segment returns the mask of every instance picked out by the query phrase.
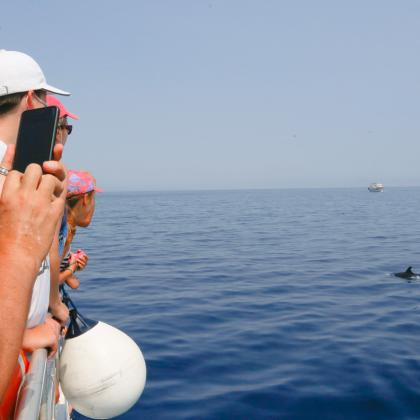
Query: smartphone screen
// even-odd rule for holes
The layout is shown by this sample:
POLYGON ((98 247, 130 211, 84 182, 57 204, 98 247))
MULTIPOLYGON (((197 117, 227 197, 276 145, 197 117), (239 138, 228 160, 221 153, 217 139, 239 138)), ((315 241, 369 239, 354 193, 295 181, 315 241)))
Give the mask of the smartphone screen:
POLYGON ((16 150, 13 165, 13 169, 24 172, 27 166, 32 163, 36 163, 41 165, 45 161, 51 160, 54 146, 59 115, 58 107, 53 106, 24 111, 22 114, 18 134, 16 145, 16 150))

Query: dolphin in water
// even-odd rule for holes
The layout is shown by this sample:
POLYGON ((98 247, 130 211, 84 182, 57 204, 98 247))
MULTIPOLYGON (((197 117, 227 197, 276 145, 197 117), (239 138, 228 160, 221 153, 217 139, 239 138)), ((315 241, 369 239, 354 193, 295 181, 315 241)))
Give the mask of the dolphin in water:
POLYGON ((405 272, 401 272, 395 273, 393 274, 397 277, 408 279, 420 277, 420 274, 418 274, 412 271, 412 267, 410 265, 405 272))

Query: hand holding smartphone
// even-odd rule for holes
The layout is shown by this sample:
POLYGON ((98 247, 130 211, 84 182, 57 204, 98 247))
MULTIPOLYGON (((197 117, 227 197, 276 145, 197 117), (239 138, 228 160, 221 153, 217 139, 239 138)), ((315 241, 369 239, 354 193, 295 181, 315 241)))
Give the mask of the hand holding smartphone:
POLYGON ((23 112, 21 118, 16 145, 16 150, 13 165, 13 169, 24 172, 29 164, 36 163, 42 166, 43 162, 52 160, 53 155, 53 151, 58 123, 59 115, 59 109, 54 106, 47 107, 29 110, 23 112))

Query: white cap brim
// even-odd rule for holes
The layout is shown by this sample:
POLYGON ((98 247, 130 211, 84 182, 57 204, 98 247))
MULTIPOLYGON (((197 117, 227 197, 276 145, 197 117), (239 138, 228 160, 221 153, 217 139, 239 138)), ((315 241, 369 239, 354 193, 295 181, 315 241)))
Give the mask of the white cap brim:
POLYGON ((71 93, 54 87, 50 85, 46 84, 40 89, 43 89, 49 92, 60 95, 66 96, 70 96, 71 94, 71 93))

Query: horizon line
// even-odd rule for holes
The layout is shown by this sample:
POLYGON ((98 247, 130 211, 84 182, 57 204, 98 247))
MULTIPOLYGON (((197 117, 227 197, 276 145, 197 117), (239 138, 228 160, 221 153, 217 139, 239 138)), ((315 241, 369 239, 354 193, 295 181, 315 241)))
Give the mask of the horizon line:
MULTIPOLYGON (((121 189, 123 190, 114 189, 104 190, 105 193, 133 193, 166 192, 200 192, 245 191, 266 191, 289 190, 306 190, 329 189, 364 189, 368 190, 367 186, 363 187, 359 186, 345 186, 341 187, 337 186, 333 187, 266 187, 222 188, 184 188, 164 189, 166 188, 158 189, 121 189)), ((420 188, 420 185, 411 185, 407 186, 401 185, 392 185, 384 188, 385 190, 389 189, 400 188, 420 188)))

